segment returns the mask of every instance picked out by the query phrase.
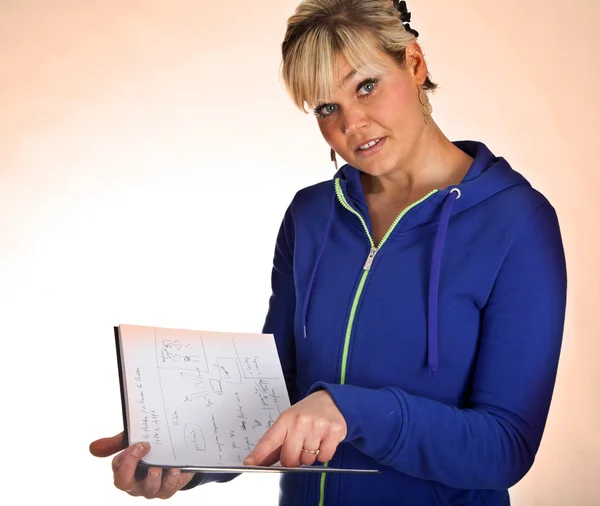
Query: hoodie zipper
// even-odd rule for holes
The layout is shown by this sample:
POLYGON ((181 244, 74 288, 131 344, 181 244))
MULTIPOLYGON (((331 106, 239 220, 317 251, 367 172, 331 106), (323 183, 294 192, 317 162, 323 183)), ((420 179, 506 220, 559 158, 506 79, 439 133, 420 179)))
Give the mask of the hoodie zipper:
MULTIPOLYGON (((339 201, 343 207, 358 217, 364 229, 371 246, 370 250, 362 270, 363 270, 360 281, 354 296, 348 321, 345 334, 340 375, 340 384, 344 385, 346 380, 347 370, 347 364, 350 344, 350 340, 357 309, 365 283, 371 269, 374 259, 385 243, 399 222, 411 209, 420 204, 436 193, 437 189, 432 191, 420 199, 404 209, 397 217, 389 228, 378 246, 375 245, 368 228, 364 219, 347 201, 342 191, 339 178, 335 178, 335 190, 339 201)), ((326 473, 322 473, 320 481, 320 493, 319 506, 324 506, 326 473)))

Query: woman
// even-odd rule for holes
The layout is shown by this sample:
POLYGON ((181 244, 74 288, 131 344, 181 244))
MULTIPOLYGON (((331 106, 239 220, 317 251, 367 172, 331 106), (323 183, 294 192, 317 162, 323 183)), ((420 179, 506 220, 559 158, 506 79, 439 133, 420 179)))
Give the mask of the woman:
MULTIPOLYGON (((281 505, 508 505, 508 490, 528 472, 539 446, 552 396, 562 339, 566 293, 566 270, 559 227, 553 206, 518 173, 480 142, 450 142, 434 122, 426 92, 435 89, 404 2, 385 0, 305 0, 290 19, 283 47, 283 77, 296 105, 314 109, 322 135, 333 151, 347 161, 331 180, 299 191, 286 212, 277 240, 272 281, 273 291, 264 331, 275 336, 293 406, 279 417, 244 463, 268 466, 278 460, 285 466, 326 463, 335 467, 379 469, 381 475, 285 474, 281 483, 281 505)), ((118 455, 113 462, 116 486, 137 495, 168 497, 176 490, 211 481, 225 481, 232 476, 211 475, 152 477, 136 481, 133 472, 140 457, 130 448, 118 455)), ((105 456, 122 448, 118 437, 93 443, 93 453, 105 456)))

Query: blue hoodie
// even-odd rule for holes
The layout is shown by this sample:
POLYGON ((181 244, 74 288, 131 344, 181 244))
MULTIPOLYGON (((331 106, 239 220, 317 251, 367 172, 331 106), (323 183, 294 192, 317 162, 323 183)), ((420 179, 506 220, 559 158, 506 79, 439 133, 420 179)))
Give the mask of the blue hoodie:
POLYGON ((263 332, 274 334, 292 403, 322 388, 328 391, 346 420, 348 432, 329 465, 333 467, 378 469, 378 475, 311 474, 284 474, 281 479, 281 506, 377 505, 428 506, 496 506, 509 504, 508 488, 518 482, 531 467, 543 433, 554 386, 562 339, 566 299, 566 267, 560 231, 555 211, 548 201, 503 159, 493 155, 483 143, 458 141, 456 145, 475 159, 460 185, 434 192, 404 211, 378 246, 373 244, 368 210, 357 169, 345 164, 333 180, 298 191, 285 215, 276 243, 270 305, 263 332))

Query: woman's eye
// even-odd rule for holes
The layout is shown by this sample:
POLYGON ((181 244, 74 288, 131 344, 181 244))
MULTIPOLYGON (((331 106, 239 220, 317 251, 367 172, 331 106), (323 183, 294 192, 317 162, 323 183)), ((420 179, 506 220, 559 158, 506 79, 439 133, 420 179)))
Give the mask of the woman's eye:
MULTIPOLYGON (((360 96, 368 96, 376 90, 378 82, 376 79, 370 79, 364 81, 357 86, 357 90, 360 96)), ((314 111, 316 116, 322 119, 330 116, 338 110, 338 105, 334 103, 332 104, 325 104, 318 107, 314 111)))
POLYGON ((367 84, 363 85, 362 90, 364 90, 368 93, 372 92, 374 88, 374 84, 372 83, 365 83, 367 84))
POLYGON ((369 81, 362 84, 359 88, 359 90, 363 90, 367 93, 360 93, 363 95, 367 95, 371 93, 375 90, 376 86, 376 82, 374 81, 369 81))
POLYGON ((334 113, 337 107, 336 104, 327 104, 317 109, 316 114, 322 117, 325 117, 330 115, 334 113))

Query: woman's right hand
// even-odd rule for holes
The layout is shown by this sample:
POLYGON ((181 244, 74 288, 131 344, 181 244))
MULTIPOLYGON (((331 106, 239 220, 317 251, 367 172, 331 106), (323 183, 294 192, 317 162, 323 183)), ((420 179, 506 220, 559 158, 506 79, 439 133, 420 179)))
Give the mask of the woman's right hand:
POLYGON ((126 448, 124 432, 112 437, 100 439, 91 443, 89 449, 93 456, 100 457, 107 457, 119 452, 113 459, 112 464, 115 486, 133 496, 142 496, 148 499, 157 498, 166 499, 171 497, 179 490, 191 481, 195 473, 181 473, 179 469, 165 469, 150 467, 146 475, 142 477, 135 471, 142 457, 148 453, 151 446, 147 443, 138 443, 126 448))

